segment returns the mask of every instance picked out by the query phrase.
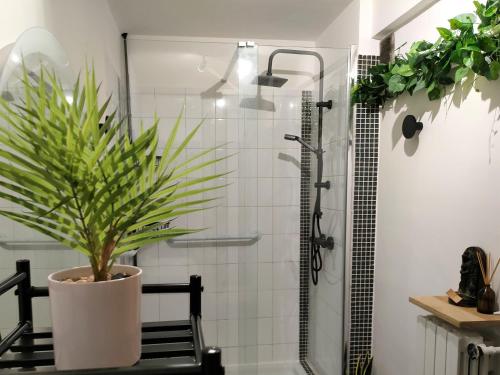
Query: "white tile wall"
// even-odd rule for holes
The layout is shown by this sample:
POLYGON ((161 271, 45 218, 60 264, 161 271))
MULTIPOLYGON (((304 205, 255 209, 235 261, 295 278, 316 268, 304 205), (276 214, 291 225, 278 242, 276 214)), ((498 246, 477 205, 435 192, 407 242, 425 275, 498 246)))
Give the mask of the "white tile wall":
MULTIPOLYGON (((171 248, 166 242, 141 252, 138 263, 145 268, 146 279, 173 282, 187 281, 190 274, 201 274, 205 290, 203 297, 203 310, 204 329, 207 343, 222 346, 225 363, 249 362, 252 358, 264 361, 296 360, 298 353, 299 238, 300 150, 296 144, 283 141, 284 133, 300 133, 300 96, 278 96, 279 90, 265 97, 269 100, 275 100, 277 112, 251 111, 239 107, 239 96, 227 94, 217 100, 203 100, 192 94, 132 95, 138 112, 134 113, 134 123, 149 116, 144 109, 156 109, 166 132, 185 103, 185 118, 180 136, 183 136, 197 125, 203 114, 207 117, 200 135, 193 140, 186 152, 188 156, 196 149, 224 144, 218 151, 218 155, 238 153, 217 168, 217 172, 234 170, 225 180, 229 185, 215 195, 222 197, 210 214, 190 214, 184 222, 190 227, 206 227, 219 236, 233 236, 254 233, 261 234, 258 242, 251 245, 229 246, 191 246, 171 248)), ((184 319, 187 315, 188 301, 180 296, 149 296, 144 302, 143 313, 148 320, 161 319, 184 319)))

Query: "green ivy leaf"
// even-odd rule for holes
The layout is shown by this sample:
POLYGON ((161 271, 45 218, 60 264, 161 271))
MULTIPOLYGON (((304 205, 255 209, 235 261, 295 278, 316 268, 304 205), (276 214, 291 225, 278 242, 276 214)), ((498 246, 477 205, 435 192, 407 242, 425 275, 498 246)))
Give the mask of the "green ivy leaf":
POLYGON ((429 100, 437 100, 443 96, 447 85, 458 84, 468 75, 476 74, 491 80, 499 79, 500 72, 500 0, 482 0, 473 2, 475 7, 475 14, 468 13, 459 15, 449 20, 451 29, 443 27, 437 28, 440 38, 434 43, 423 41, 417 41, 412 44, 409 51, 406 55, 397 55, 394 62, 387 64, 379 64, 370 70, 371 75, 359 81, 359 88, 353 92, 353 101, 369 104, 383 104, 386 100, 396 97, 404 92, 412 93, 426 88, 429 100), (474 26, 477 21, 477 30, 474 26))
POLYGON ((472 45, 468 45, 462 48, 462 50, 467 51, 471 51, 482 52, 481 47, 480 49, 477 45, 471 44, 472 45))
POLYGON ((498 61, 493 61, 489 67, 489 71, 485 75, 488 80, 493 81, 491 80, 496 80, 499 78, 500 72, 500 62, 498 61))
POLYGON ((410 48, 410 53, 418 52, 422 52, 427 50, 431 48, 433 44, 426 41, 425 40, 421 40, 421 41, 414 42, 410 48))
POLYGON ((381 74, 388 71, 388 65, 386 64, 379 64, 372 67, 368 70, 368 73, 371 75, 376 75, 381 74))
POLYGON ((427 91, 428 97, 431 101, 433 100, 437 100, 441 98, 441 89, 439 85, 439 84, 434 81, 428 88, 427 91))
POLYGON ((471 55, 472 57, 472 70, 476 73, 484 76, 489 73, 490 69, 488 64, 485 59, 485 58, 482 53, 474 51, 473 51, 471 55))
POLYGON ((456 46, 458 48, 451 52, 450 60, 453 64, 460 65, 462 65, 463 61, 463 56, 466 52, 461 50, 461 47, 456 46))
POLYGON ((465 13, 452 18, 464 24, 472 24, 477 21, 477 18, 475 14, 471 13, 465 13))
POLYGON ((496 50, 496 47, 497 49, 496 43, 492 38, 488 37, 482 37, 478 39, 478 45, 481 50, 485 52, 492 52, 496 50))
POLYGON ((449 20, 449 21, 451 29, 454 30, 459 30, 461 28, 462 24, 462 23, 456 20, 452 19, 449 20))
POLYGON ((414 89, 414 92, 416 92, 425 88, 426 87, 426 83, 425 80, 421 79, 417 82, 417 83, 414 89))
POLYGON ((497 37, 500 33, 500 24, 497 24, 495 27, 494 25, 491 31, 491 35, 493 35, 497 37))
POLYGON ((391 73, 405 77, 409 77, 415 74, 414 73, 414 72, 410 66, 411 65, 405 64, 401 65, 396 65, 392 68, 391 73))
POLYGON ((440 27, 436 28, 443 39, 448 40, 449 40, 453 38, 453 34, 452 31, 446 28, 440 27))
POLYGON ((457 69, 455 73, 455 82, 457 83, 461 82, 463 78, 469 74, 470 70, 470 68, 466 67, 462 67, 458 69, 457 69))
POLYGON ((470 13, 465 13, 467 14, 462 14, 455 17, 449 20, 451 29, 453 30, 457 30, 466 31, 472 28, 473 25, 476 20, 476 16, 474 14, 470 13))
POLYGON ((389 72, 382 74, 381 76, 383 80, 383 81, 387 86, 389 85, 389 81, 393 75, 389 72))
POLYGON ((418 79, 417 77, 413 77, 406 83, 405 90, 411 95, 413 95, 414 89, 418 81, 418 79))
POLYGON ((455 83, 454 79, 450 77, 446 76, 443 76, 439 78, 438 81, 441 85, 450 85, 454 83, 455 83))
POLYGON ((469 56, 468 56, 463 59, 463 63, 465 67, 472 68, 473 62, 472 58, 469 56))
POLYGON ((399 75, 393 75, 389 81, 388 88, 391 93, 402 93, 405 88, 405 82, 403 77, 399 75))

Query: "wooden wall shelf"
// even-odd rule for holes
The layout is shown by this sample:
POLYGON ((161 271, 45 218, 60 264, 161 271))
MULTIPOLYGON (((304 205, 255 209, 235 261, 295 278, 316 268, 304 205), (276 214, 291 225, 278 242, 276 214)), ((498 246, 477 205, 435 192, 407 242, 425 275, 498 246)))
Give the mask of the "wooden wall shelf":
POLYGON ((458 328, 476 328, 495 327, 500 328, 500 315, 489 315, 478 313, 476 308, 468 308, 455 306, 448 303, 448 296, 419 296, 417 297, 410 297, 409 300, 412 304, 416 305, 458 328))

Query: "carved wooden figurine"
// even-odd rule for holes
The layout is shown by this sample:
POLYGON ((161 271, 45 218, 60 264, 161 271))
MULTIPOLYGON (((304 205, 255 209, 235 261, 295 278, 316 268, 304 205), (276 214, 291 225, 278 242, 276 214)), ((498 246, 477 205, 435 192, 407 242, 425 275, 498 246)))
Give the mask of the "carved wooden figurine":
POLYGON ((457 303, 449 299, 450 304, 467 307, 476 307, 477 305, 479 291, 484 288, 484 282, 481 273, 481 269, 476 254, 478 251, 485 265, 486 263, 486 254, 480 247, 468 247, 462 255, 462 263, 460 272, 461 276, 461 281, 460 279, 458 294, 462 299, 457 303))

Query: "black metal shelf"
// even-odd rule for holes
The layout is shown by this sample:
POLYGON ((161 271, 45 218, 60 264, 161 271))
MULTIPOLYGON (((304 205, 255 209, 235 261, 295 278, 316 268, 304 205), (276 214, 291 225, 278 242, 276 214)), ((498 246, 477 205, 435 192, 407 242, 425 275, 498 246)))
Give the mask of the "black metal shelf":
POLYGON ((54 366, 52 332, 50 328, 32 329, 32 298, 49 296, 47 288, 34 287, 30 285, 29 261, 23 260, 17 262, 17 273, 0 282, 0 295, 17 285, 20 317, 17 327, 0 342, 0 374, 31 374, 76 375, 91 374, 95 375, 150 374, 180 375, 185 374, 214 375, 224 375, 224 368, 221 364, 221 353, 218 347, 205 347, 201 322, 201 295, 202 289, 200 276, 191 276, 190 283, 143 285, 143 293, 190 293, 190 320, 150 322, 142 324, 142 353, 140 361, 133 367, 105 369, 65 371, 57 371, 54 366))

